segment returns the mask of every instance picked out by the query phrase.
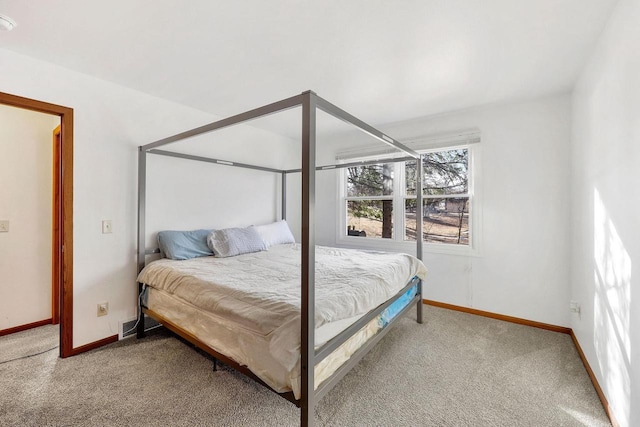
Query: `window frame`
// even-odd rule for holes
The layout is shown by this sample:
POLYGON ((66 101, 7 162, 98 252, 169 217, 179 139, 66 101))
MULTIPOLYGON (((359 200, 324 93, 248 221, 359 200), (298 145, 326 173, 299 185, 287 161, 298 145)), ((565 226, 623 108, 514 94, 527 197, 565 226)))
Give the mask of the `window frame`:
MULTIPOLYGON (((366 196, 348 196, 348 191, 347 168, 341 168, 341 178, 343 195, 341 198, 344 214, 343 222, 345 224, 343 229, 346 233, 347 221, 347 207, 348 201, 376 201, 391 200, 393 205, 392 224, 392 238, 374 237, 364 238, 370 240, 377 240, 385 242, 395 241, 397 236, 397 197, 398 191, 402 188, 399 186, 398 171, 397 165, 403 162, 385 162, 383 161, 378 164, 390 163, 393 167, 393 180, 392 195, 366 196)), ((376 156, 370 156, 367 158, 360 158, 357 160, 376 160, 376 156)), ((344 236, 355 239, 362 238, 358 236, 344 236)))
MULTIPOLYGON (((416 241, 405 240, 406 226, 405 204, 407 199, 415 199, 416 196, 407 196, 406 188, 405 162, 394 162, 393 196, 359 197, 347 197, 347 171, 343 168, 339 170, 338 184, 339 206, 337 210, 338 220, 338 227, 336 241, 339 245, 350 247, 379 250, 390 250, 404 252, 415 252, 416 241), (347 200, 366 200, 393 200, 393 238, 372 238, 346 235, 347 225, 347 200)), ((423 201, 433 198, 459 198, 468 197, 469 203, 469 245, 464 245, 428 242, 423 240, 423 253, 475 256, 480 256, 481 224, 481 210, 479 192, 480 144, 466 144, 454 144, 416 150, 421 154, 458 149, 468 149, 468 193, 450 195, 423 195, 423 201)), ((373 160, 380 159, 380 156, 364 156, 348 160, 350 161, 373 160)), ((379 164, 386 163, 384 157, 379 164)))

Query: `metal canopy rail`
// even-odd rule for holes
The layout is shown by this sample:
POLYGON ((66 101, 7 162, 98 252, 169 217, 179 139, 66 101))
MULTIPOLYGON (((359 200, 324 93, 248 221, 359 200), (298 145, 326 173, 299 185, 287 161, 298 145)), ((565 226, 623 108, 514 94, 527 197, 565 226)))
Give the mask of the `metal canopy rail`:
POLYGON ((317 107, 329 114, 341 120, 356 126, 357 129, 391 146, 408 154, 414 158, 419 158, 420 154, 402 144, 398 141, 388 136, 345 111, 325 100, 317 96, 317 107))
MULTIPOLYGON (((374 165, 384 163, 404 162, 416 159, 412 157, 392 157, 390 158, 379 158, 371 160, 351 162, 347 163, 341 163, 329 165, 319 166, 316 167, 316 170, 329 170, 361 166, 374 165)), ((290 169, 283 172, 290 173, 298 173, 302 171, 302 169, 290 169)))
MULTIPOLYGON (((228 166, 232 166, 269 172, 289 174, 302 172, 302 169, 288 169, 284 170, 248 164, 232 161, 187 154, 183 153, 161 150, 151 149, 146 153, 198 161, 223 165, 228 166)), ((416 159, 410 156, 405 156, 403 157, 398 157, 380 158, 369 160, 318 166, 314 169, 318 171, 323 170, 329 170, 361 166, 374 165, 384 163, 404 162, 416 159)))
MULTIPOLYGON (((138 273, 146 266, 146 254, 159 252, 145 250, 146 224, 146 170, 147 154, 152 154, 282 174, 281 188, 282 198, 281 217, 286 218, 286 175, 292 173, 302 173, 301 271, 301 398, 297 403, 301 409, 301 426, 314 426, 314 408, 319 399, 337 383, 384 335, 391 324, 381 331, 352 356, 351 360, 346 363, 316 389, 314 385, 314 375, 315 365, 346 341, 358 330, 400 297, 416 282, 412 282, 387 302, 373 310, 320 348, 315 350, 315 171, 415 160, 417 168, 417 206, 421 208, 423 200, 423 168, 421 155, 380 131, 320 97, 311 90, 301 94, 184 132, 139 147, 138 166, 138 231, 137 248, 138 273), (293 108, 302 106, 302 168, 286 170, 155 149, 162 146, 293 108), (354 126, 359 130, 408 155, 404 157, 396 157, 321 166, 316 166, 316 114, 318 109, 354 126)), ((422 324, 422 283, 417 279, 417 294, 401 313, 405 313, 415 302, 417 308, 417 321, 422 324)), ((141 308, 139 315, 138 336, 144 336, 144 314, 141 308)), ((417 258, 422 259, 423 238, 416 238, 417 258)), ((423 223, 417 218, 416 227, 417 236, 422 236, 423 223)))
POLYGON ((282 173, 282 170, 236 162, 212 158, 205 157, 174 152, 168 151, 151 149, 147 153, 192 160, 194 160, 203 162, 214 163, 227 166, 231 166, 277 173, 282 173))
POLYGON ((286 110, 301 105, 302 101, 302 95, 298 95, 283 100, 236 115, 187 131, 157 141, 140 147, 141 149, 145 151, 168 144, 220 129, 270 115, 277 112, 286 110))

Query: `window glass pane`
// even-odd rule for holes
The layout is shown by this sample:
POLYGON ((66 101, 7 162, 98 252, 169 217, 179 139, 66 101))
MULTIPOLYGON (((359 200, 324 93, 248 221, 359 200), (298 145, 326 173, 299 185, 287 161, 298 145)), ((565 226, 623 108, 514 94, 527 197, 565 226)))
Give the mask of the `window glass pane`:
POLYGON ((424 156, 423 161, 425 175, 424 194, 429 195, 459 194, 468 192, 468 149, 458 149, 454 150, 442 151, 429 153, 424 156))
POLYGON ((411 160, 406 162, 405 163, 405 179, 406 195, 415 196, 416 194, 416 161, 411 160))
POLYGON ((393 200, 347 200, 347 227, 346 234, 350 236, 355 236, 381 238, 393 238, 393 200))
MULTIPOLYGON (((448 150, 428 153, 424 155, 423 159, 424 179, 424 195, 440 195, 463 194, 468 192, 468 149, 462 149, 448 150)), ((416 195, 416 165, 414 161, 408 161, 405 165, 406 195, 416 195)))
MULTIPOLYGON (((423 229, 424 241, 428 243, 441 243, 469 245, 469 198, 430 198, 423 201, 423 229)), ((416 199, 405 199, 405 240, 416 240, 416 199)))
POLYGON ((360 197, 389 195, 393 195, 393 164, 388 163, 384 164, 350 167, 346 169, 347 185, 347 197, 360 197))

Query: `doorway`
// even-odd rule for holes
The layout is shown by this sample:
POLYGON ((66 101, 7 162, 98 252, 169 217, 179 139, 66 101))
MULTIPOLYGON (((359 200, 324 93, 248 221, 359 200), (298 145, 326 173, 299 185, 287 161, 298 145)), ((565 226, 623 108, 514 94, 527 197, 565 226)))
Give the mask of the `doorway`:
POLYGON ((60 126, 53 131, 52 192, 53 198, 51 218, 52 224, 52 233, 51 279, 52 289, 51 309, 52 316, 48 323, 60 323, 59 344, 59 357, 67 357, 73 355, 73 226, 73 109, 66 107, 4 93, 0 92, 0 104, 52 115, 59 117, 60 126))

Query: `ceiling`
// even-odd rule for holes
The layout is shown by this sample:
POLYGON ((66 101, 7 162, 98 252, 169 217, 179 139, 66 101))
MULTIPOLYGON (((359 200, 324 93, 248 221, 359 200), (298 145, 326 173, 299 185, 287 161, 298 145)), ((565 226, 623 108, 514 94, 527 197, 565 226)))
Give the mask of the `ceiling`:
POLYGON ((367 122, 378 125, 489 103, 523 99, 570 90, 617 0, 307 0, 182 1, 172 0, 0 0, 0 13, 13 18, 19 26, 11 32, 0 32, 0 47, 18 52, 221 116, 231 115, 311 89, 367 122))

